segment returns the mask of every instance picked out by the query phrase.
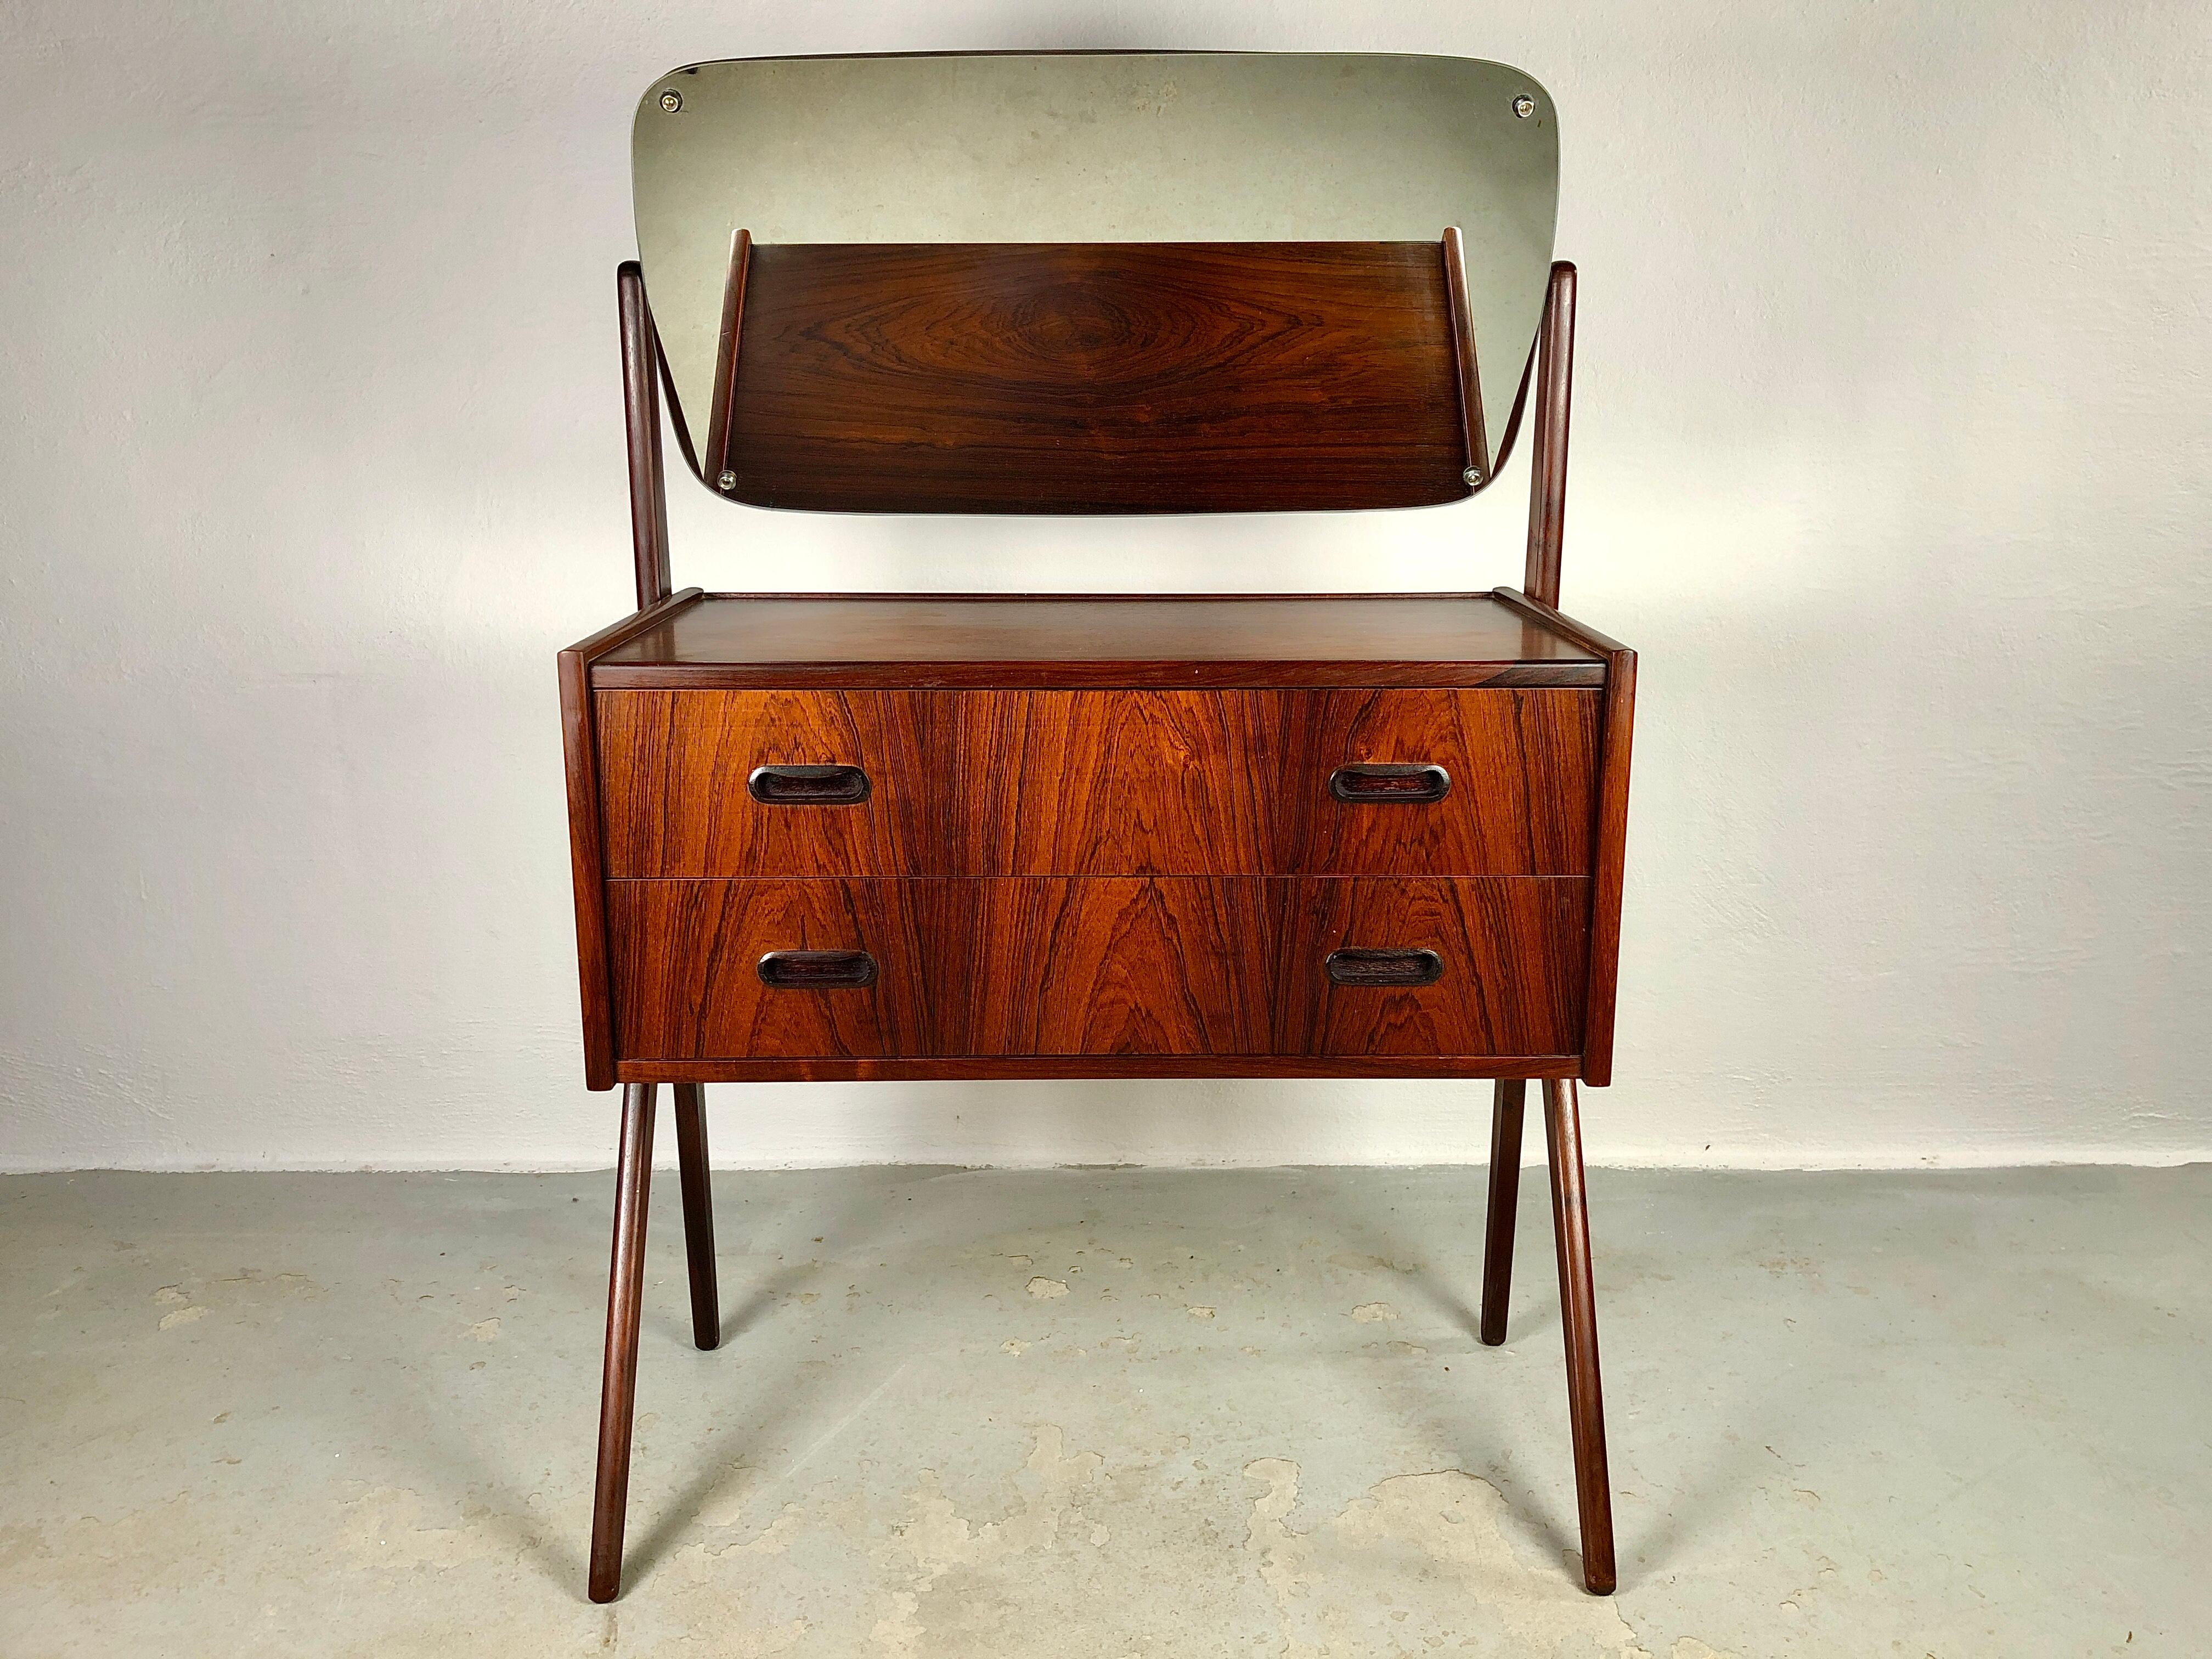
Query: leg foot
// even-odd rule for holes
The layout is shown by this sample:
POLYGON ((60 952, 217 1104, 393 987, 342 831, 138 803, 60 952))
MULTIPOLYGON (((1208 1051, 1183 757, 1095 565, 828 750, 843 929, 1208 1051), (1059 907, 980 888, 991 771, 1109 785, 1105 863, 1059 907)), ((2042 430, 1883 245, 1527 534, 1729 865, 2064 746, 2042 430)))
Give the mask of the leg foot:
POLYGON ((1616 1586, 1616 1571, 1577 1089, 1574 1082, 1547 1080, 1543 1093, 1565 1341, 1571 1421, 1586 1589, 1594 1594, 1610 1594, 1616 1586))
POLYGON ((632 1434, 645 1241, 653 1146, 655 1085, 631 1084, 624 1091, 615 1210, 602 1400, 588 1582, 589 1598, 595 1602, 611 1601, 619 1591, 632 1434))
POLYGON ((690 1294, 696 1346, 705 1352, 716 1349, 721 1338, 714 1249, 713 1210, 702 1085, 680 1083, 672 1085, 690 1294))
POLYGON ((1498 1346, 1505 1339, 1520 1176, 1526 1083, 1521 1079, 1498 1079, 1495 1085, 1483 1275, 1479 1334, 1482 1344, 1498 1346))

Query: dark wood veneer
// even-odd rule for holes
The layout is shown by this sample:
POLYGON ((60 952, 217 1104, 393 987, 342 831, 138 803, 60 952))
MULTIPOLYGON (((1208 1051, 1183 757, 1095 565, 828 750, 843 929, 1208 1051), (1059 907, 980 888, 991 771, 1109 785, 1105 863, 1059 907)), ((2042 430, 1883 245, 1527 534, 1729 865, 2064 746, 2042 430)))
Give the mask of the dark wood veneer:
POLYGON ((933 1058, 962 1056, 1566 1054, 1579 1046, 1589 883, 1576 878, 1359 878, 1078 877, 1074 878, 619 880, 609 884, 609 914, 619 1040, 624 1060, 933 1058), (1340 984, 1328 970, 1333 952, 1431 951, 1442 960, 1441 977, 1422 985, 1340 984), (791 951, 871 958, 866 981, 818 989, 765 983, 763 957, 791 951))
POLYGON ((1289 890, 1278 1030, 1282 1047, 1318 1054, 1537 1053, 1571 1052, 1581 1046, 1589 882, 1568 878, 1440 879, 1401 878, 1299 881, 1289 890), (1428 949, 1440 956, 1444 971, 1430 985, 1386 989, 1332 984, 1323 965, 1330 952, 1344 948, 1428 949))
MULTIPOLYGON (((695 602, 701 591, 695 588, 660 599, 641 599, 639 611, 559 653, 557 665, 563 732, 586 1085, 604 1090, 615 1085, 613 1020, 610 989, 604 885, 606 870, 601 817, 600 747, 587 672, 594 657, 659 624, 666 614, 695 602)), ((647 522, 639 536, 639 580, 648 580, 655 550, 663 546, 654 521, 647 522)), ((641 476, 658 483, 657 447, 641 476)), ((623 313, 625 345, 631 340, 628 307, 623 313)), ((641 453, 633 445, 634 460, 641 453)))
POLYGON ((714 388, 710 407, 707 447, 702 459, 705 479, 714 488, 723 489, 722 476, 727 469, 731 433, 729 420, 732 386, 738 363, 744 302, 752 249, 750 231, 741 228, 732 233, 721 308, 714 388))
MULTIPOLYGON (((1593 859, 1595 884, 1587 999, 1589 1012, 1581 1078, 1594 1086, 1606 1086, 1611 1079, 1632 737, 1637 660, 1634 651, 1558 611, 1552 605, 1502 587, 1496 595, 1500 600, 1605 656, 1606 671, 1593 859)), ((1547 551, 1553 575, 1556 580, 1556 556, 1547 551)))
POLYGON ((1583 875, 1590 872, 1589 811, 1596 756, 1598 692, 1583 690, 1487 688, 1478 690, 1332 690, 1301 701, 1291 714, 1297 734, 1291 749, 1304 759, 1295 775, 1307 809, 1299 816, 1304 841, 1286 867, 1323 873, 1583 875), (1449 774, 1452 787, 1435 802, 1349 805, 1326 799, 1328 776, 1336 766, 1359 761, 1434 763, 1449 774))
POLYGON ((592 684, 601 689, 793 688, 805 685, 1020 689, 1514 685, 1593 688, 1603 684, 1604 653, 1496 593, 1410 595, 715 595, 661 614, 655 623, 592 655, 592 684))
POLYGON ((611 690, 597 693, 607 871, 614 876, 1395 873, 1579 875, 1589 874, 1601 694, 1588 690, 1420 690, 1012 691, 611 690), (832 806, 768 805, 751 785, 762 767, 854 768, 870 781, 865 799, 832 806), (1430 767, 1454 781, 1437 799, 1351 800, 1335 786, 1344 768, 1370 762, 1430 767))
POLYGON ((608 907, 619 1042, 625 1057, 691 1058, 731 1055, 830 1058, 943 1052, 930 995, 945 936, 933 917, 933 895, 919 884, 883 880, 750 880, 722 882, 616 881, 608 885, 608 907), (865 952, 878 968, 868 986, 829 991, 786 988, 765 982, 757 967, 763 956, 780 951, 865 952))
POLYGON ((1481 396, 1477 342, 1468 310, 1462 238, 1459 227, 1446 228, 1442 238, 1446 291, 1465 446, 1466 482, 1473 489, 1493 475, 1481 396))
POLYGON ((1452 319, 1438 241, 1395 243, 873 245, 754 245, 744 278, 743 321, 726 426, 732 498, 762 506, 836 511, 1081 513, 1379 507, 1443 503, 1469 494, 1452 319))

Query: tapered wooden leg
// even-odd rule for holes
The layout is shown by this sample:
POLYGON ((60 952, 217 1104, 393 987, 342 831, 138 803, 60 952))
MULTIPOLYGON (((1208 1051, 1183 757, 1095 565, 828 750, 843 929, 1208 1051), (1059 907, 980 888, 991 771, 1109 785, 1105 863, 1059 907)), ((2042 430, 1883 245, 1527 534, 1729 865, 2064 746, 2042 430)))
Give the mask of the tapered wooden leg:
POLYGON ((611 1601, 619 1591, 632 1436, 639 1330, 655 1109, 655 1085, 633 1084, 625 1086, 617 1182, 602 1401, 588 1581, 588 1595, 594 1602, 611 1601))
POLYGON ((1520 1179, 1526 1084, 1522 1079, 1498 1079, 1495 1085, 1483 1276, 1479 1335, 1483 1345, 1499 1346, 1505 1339, 1520 1179))
POLYGON ((719 1346, 720 1333, 709 1162, 705 1124, 703 1085, 678 1083, 672 1085, 689 1275, 696 1346, 710 1352, 719 1346))
POLYGON ((1611 1594, 1616 1585, 1616 1571, 1577 1097, 1573 1081, 1547 1080, 1542 1085, 1564 1332, 1571 1433, 1586 1588, 1595 1595, 1611 1594))

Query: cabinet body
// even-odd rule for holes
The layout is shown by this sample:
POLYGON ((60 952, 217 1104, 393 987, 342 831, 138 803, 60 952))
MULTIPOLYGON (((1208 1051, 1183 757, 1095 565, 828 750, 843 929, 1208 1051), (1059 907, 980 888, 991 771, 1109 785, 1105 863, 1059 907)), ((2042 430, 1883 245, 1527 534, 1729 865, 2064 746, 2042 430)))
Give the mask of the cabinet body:
POLYGON ((1316 653, 1404 646, 1402 600, 968 600, 976 628, 947 627, 942 600, 773 601, 686 597, 563 655, 588 1062, 593 1083, 831 1077, 1299 1073, 1593 1078, 1608 1049, 1619 881, 1606 882, 1607 766, 1626 767, 1624 688, 1607 653, 1492 596, 1439 598, 1419 615, 1456 660, 1316 653))

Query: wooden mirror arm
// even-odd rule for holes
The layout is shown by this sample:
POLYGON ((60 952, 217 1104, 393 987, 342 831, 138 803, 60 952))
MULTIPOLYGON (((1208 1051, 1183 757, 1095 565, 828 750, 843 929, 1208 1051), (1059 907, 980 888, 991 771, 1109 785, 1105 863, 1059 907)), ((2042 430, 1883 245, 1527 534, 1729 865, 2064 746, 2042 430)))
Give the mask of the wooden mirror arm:
POLYGON ((1481 397, 1479 366, 1467 292, 1462 238, 1459 226, 1446 227, 1441 238, 1447 301, 1449 308, 1467 460, 1463 477, 1471 490, 1479 490, 1496 472, 1491 463, 1481 397))
POLYGON ((1570 419, 1577 270, 1571 262, 1559 261, 1552 265, 1536 349, 1531 492, 1524 584, 1524 592, 1544 605, 1557 607, 1559 593, 1570 419))
POLYGON ((660 356, 638 261, 625 261, 617 268, 617 289, 636 599, 640 611, 669 595, 672 585, 659 406, 660 356))
POLYGON ((732 233, 719 321, 715 372, 702 475, 711 489, 726 492, 735 482, 728 469, 731 438, 730 423, 738 346, 742 331, 744 292, 750 264, 751 240, 749 229, 739 228, 732 233))

